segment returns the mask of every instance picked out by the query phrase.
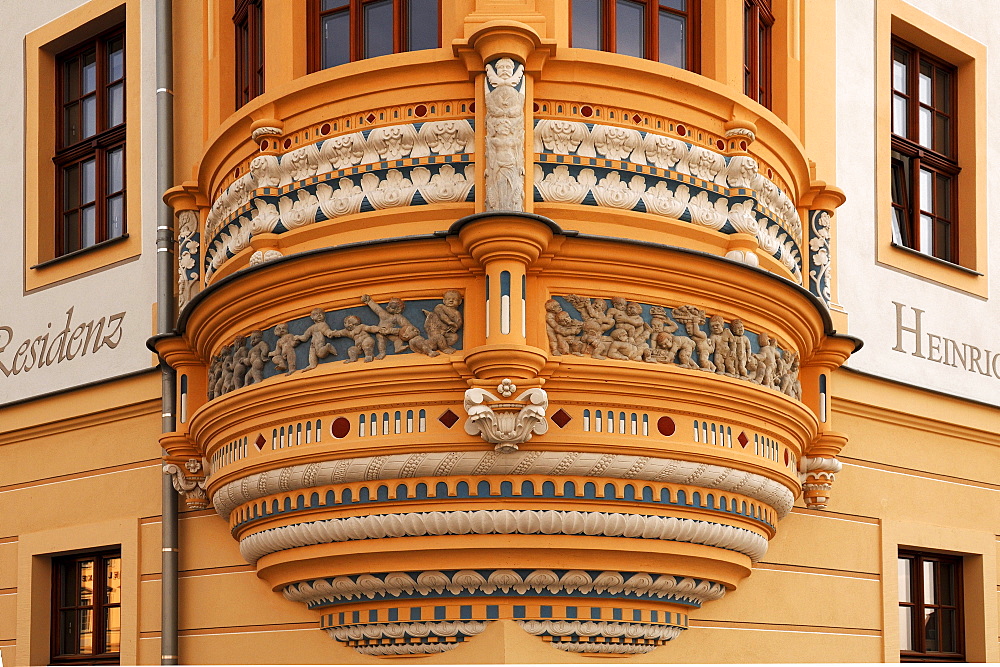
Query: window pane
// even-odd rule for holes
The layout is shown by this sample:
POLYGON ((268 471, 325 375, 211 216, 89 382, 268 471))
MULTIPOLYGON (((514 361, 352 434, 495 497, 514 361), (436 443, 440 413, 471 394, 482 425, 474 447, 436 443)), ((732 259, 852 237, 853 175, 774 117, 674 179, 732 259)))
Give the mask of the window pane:
POLYGON ((661 0, 660 6, 670 8, 679 11, 686 11, 687 7, 687 3, 686 0, 661 0))
MULTIPOLYGON (((933 195, 934 173, 921 168, 920 173, 920 207, 922 211, 933 212, 933 195)), ((927 568, 932 564, 929 562, 924 562, 925 578, 928 572, 927 568)), ((925 579, 924 583, 925 589, 929 582, 925 579)), ((934 602, 930 600, 927 602, 934 602)))
MULTIPOLYGON (((936 181, 936 207, 934 212, 938 216, 949 220, 952 219, 951 204, 951 179, 943 174, 938 174, 936 181)), ((951 571, 952 565, 944 563, 938 564, 943 578, 945 573, 951 571)), ((942 588, 950 585, 947 579, 943 579, 942 584, 942 588)), ((942 601, 941 604, 953 604, 950 602, 946 601, 942 601)))
POLYGON ((686 20, 682 17, 662 10, 659 14, 659 61, 667 64, 686 69, 686 20))
POLYGON ((108 152, 107 157, 107 185, 106 194, 111 194, 123 190, 124 186, 124 147, 119 147, 108 152))
POLYGON ((321 27, 322 41, 322 67, 326 68, 350 62, 350 39, 349 12, 341 12, 323 18, 321 27))
MULTIPOLYGON (((936 563, 933 561, 925 560, 923 563, 923 576, 924 604, 937 604, 936 596, 937 580, 936 563)), ((921 177, 921 186, 924 187, 924 176, 930 173, 922 170, 921 177)), ((924 210, 934 210, 928 208, 924 210)))
POLYGON ((929 109, 921 107, 919 111, 919 143, 924 146, 930 148, 932 147, 932 120, 933 112, 929 109))
POLYGON ((67 146, 74 144, 82 139, 81 130, 81 109, 79 103, 74 103, 67 106, 64 111, 64 132, 63 143, 67 146))
POLYGON ((82 247, 88 247, 96 243, 96 208, 92 205, 81 210, 82 219, 82 236, 81 241, 82 247))
POLYGON ((116 606, 104 609, 104 652, 119 652, 120 648, 121 623, 120 614, 120 608, 116 606))
POLYGON ((115 81, 124 77, 124 57, 123 42, 122 38, 117 38, 109 43, 108 66, 108 81, 115 81))
POLYGON ((935 78, 935 104, 936 108, 946 113, 951 113, 951 97, 950 74, 944 70, 937 68, 935 78))
POLYGON ((60 612, 59 618, 59 624, 61 631, 59 634, 58 641, 57 653, 62 654, 72 654, 77 653, 78 649, 76 642, 77 628, 77 610, 67 610, 60 612))
POLYGON ((939 645, 938 612, 934 609, 925 609, 924 630, 925 650, 928 652, 936 652, 940 650, 939 645))
POLYGON ((898 558, 898 593, 900 602, 911 602, 911 586, 910 559, 898 558))
POLYGON ((87 138, 96 134, 97 128, 97 98, 93 95, 82 100, 82 137, 87 138))
POLYGON ((951 151, 950 143, 950 118, 941 114, 935 114, 935 123, 933 132, 934 136, 934 150, 945 155, 949 155, 951 151))
POLYGON ((77 653, 82 654, 89 654, 93 653, 93 609, 77 610, 78 617, 79 629, 77 653))
MULTIPOLYGON (((75 211, 64 216, 63 251, 67 253, 80 249, 79 218, 79 214, 75 211)), ((76 595, 76 589, 71 589, 73 595, 76 595)))
POLYGON ((97 74, 96 51, 91 51, 81 57, 82 63, 82 93, 84 94, 92 92, 96 90, 97 82, 97 74))
POLYGON ((95 201, 96 189, 96 178, 95 161, 93 159, 85 161, 81 165, 81 172, 82 176, 81 181, 81 195, 83 203, 89 203, 95 201))
POLYGON ((933 67, 926 63, 923 63, 920 68, 920 73, 918 79, 919 101, 924 104, 933 105, 932 94, 932 81, 933 67))
POLYGON ((939 650, 943 652, 957 652, 958 648, 957 635, 957 614, 955 610, 949 609, 938 609, 940 634, 939 643, 939 650))
MULTIPOLYGON (((956 605, 956 588, 955 565, 949 562, 942 562, 938 564, 938 570, 940 582, 939 590, 940 594, 940 599, 939 604, 946 605, 956 605)), ((939 186, 939 207, 940 205, 940 200, 945 198, 949 183, 949 179, 939 176, 938 182, 939 186)), ((943 212, 941 212, 942 217, 949 217, 943 212)))
POLYGON ((645 52, 645 39, 644 20, 645 6, 630 0, 618 0, 616 7, 616 51, 621 54, 644 58, 645 52))
POLYGON ((73 58, 65 63, 63 71, 64 81, 64 96, 66 101, 78 99, 80 95, 80 62, 79 58, 73 58))
POLYGON ((894 54, 892 77, 893 75, 893 87, 896 91, 907 93, 907 66, 908 58, 905 53, 897 49, 894 54))
POLYGON ((364 53, 366 58, 389 54, 393 52, 393 7, 392 0, 379 0, 364 5, 364 53))
POLYGON ((913 650, 912 615, 913 609, 909 607, 899 607, 899 626, 900 650, 913 650))
POLYGON ((600 28, 602 24, 599 0, 573 0, 572 9, 572 45, 578 48, 601 49, 601 42, 600 28))
POLYGON ((339 8, 347 6, 349 4, 349 0, 323 0, 321 11, 325 11, 339 8))
POLYGON ((953 261, 951 246, 951 225, 944 221, 937 220, 935 226, 934 251, 933 256, 949 261, 953 261))
POLYGON ((409 50, 417 50, 437 48, 439 44, 438 33, 438 0, 410 0, 408 7, 409 15, 408 38, 407 42, 409 50))
POLYGON ((120 597, 121 575, 121 560, 119 556, 105 558, 105 572, 106 576, 104 602, 106 604, 118 604, 121 602, 120 597))
POLYGON ((108 199, 107 204, 107 216, 108 238, 116 238, 124 234, 124 195, 117 195, 108 199))
POLYGON ((79 179, 79 169, 78 165, 73 165, 66 168, 63 173, 64 188, 63 203, 63 210, 74 209, 78 207, 80 202, 79 179))
POLYGON ((893 132, 898 135, 904 137, 908 137, 908 117, 907 119, 908 102, 907 98, 899 95, 893 95, 893 132))
POLYGON ((94 560, 87 560, 78 562, 77 579, 76 583, 79 594, 78 604, 84 606, 93 604, 93 590, 94 560))
POLYGON ((108 89, 108 117, 107 122, 109 128, 114 127, 124 122, 124 83, 119 83, 112 86, 108 89))
MULTIPOLYGON (((932 245, 933 221, 931 217, 925 215, 921 215, 920 220, 920 241, 918 250, 926 254, 932 254, 932 245)), ((926 587, 925 592, 926 595, 926 587)))

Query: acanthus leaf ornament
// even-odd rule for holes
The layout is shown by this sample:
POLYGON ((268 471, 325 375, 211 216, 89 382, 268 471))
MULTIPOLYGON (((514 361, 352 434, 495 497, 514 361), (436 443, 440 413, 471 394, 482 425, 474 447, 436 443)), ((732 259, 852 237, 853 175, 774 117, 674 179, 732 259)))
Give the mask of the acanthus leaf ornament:
POLYGON ((470 435, 479 435, 487 442, 494 445, 497 452, 509 453, 517 450, 519 445, 529 441, 534 434, 540 435, 545 433, 549 427, 544 414, 548 404, 547 393, 542 388, 530 388, 513 399, 507 398, 517 389, 508 378, 497 388, 504 398, 480 388, 470 388, 465 392, 464 407, 469 416, 465 424, 465 430, 470 435))
POLYGON ((162 469, 163 473, 171 477, 171 481, 175 491, 182 495, 188 508, 192 510, 206 509, 209 503, 206 491, 206 477, 202 463, 198 459, 192 458, 183 463, 183 468, 176 463, 171 462, 164 465, 162 469))

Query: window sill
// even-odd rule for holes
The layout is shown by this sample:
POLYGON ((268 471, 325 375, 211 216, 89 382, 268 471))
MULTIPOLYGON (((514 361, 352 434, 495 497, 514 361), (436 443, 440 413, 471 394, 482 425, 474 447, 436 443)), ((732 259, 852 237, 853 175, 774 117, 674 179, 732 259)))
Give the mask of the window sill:
POLYGON ((935 257, 906 246, 892 242, 891 247, 936 263, 939 265, 960 271, 973 276, 982 276, 985 274, 952 262, 935 257))
POLYGON ((68 253, 59 256, 36 264, 29 267, 29 269, 42 269, 79 256, 125 241, 129 238, 129 234, 125 233, 123 235, 68 253))

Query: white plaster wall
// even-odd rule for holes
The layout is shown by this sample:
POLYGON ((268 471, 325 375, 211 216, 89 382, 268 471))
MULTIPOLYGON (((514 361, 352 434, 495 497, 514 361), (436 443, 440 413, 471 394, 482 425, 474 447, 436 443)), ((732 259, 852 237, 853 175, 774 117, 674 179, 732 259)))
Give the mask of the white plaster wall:
POLYGON ((923 310, 924 354, 928 332, 987 350, 1000 354, 1000 235, 996 231, 1000 218, 996 213, 996 191, 1000 183, 1000 114, 994 102, 1000 77, 1000 3, 993 0, 914 0, 910 4, 987 46, 987 74, 986 165, 986 199, 989 255, 988 268, 990 299, 983 299, 876 263, 876 207, 873 172, 890 156, 875 154, 875 117, 889 113, 889 109, 876 108, 875 12, 877 0, 837 0, 837 184, 847 193, 847 202, 837 211, 837 248, 839 302, 849 314, 849 333, 864 339, 865 347, 849 359, 847 366, 872 374, 1000 406, 1000 379, 912 356, 914 335, 904 334, 903 342, 909 353, 896 352, 896 302, 905 304, 904 325, 913 326, 913 308, 923 310))
MULTIPOLYGON (((40 2, 0 0, 0 50, 5 56, 0 72, 0 87, 6 103, 0 105, 0 144, 5 148, 4 169, 0 169, 0 201, 6 203, 0 211, 0 267, 3 279, 0 283, 0 327, 10 327, 14 338, 0 354, 0 363, 8 368, 20 342, 51 332, 50 339, 66 324, 66 311, 73 306, 73 325, 124 312, 121 341, 115 349, 105 347, 96 353, 21 373, 5 375, 0 368, 0 404, 144 369, 150 367, 153 359, 144 342, 152 333, 152 307, 155 300, 155 239, 157 194, 155 183, 155 37, 153 3, 134 0, 141 13, 141 35, 128 35, 129 40, 141 39, 142 60, 140 81, 129 81, 127 85, 141 87, 141 118, 128 118, 128 124, 141 123, 143 146, 128 145, 129 160, 141 154, 142 166, 141 184, 130 183, 127 190, 130 201, 141 197, 141 219, 128 219, 129 230, 142 226, 142 254, 139 258, 62 283, 25 293, 24 276, 25 225, 24 202, 25 35, 82 4, 79 0, 44 0, 40 2)), ((0 346, 8 336, 0 330, 0 346)))

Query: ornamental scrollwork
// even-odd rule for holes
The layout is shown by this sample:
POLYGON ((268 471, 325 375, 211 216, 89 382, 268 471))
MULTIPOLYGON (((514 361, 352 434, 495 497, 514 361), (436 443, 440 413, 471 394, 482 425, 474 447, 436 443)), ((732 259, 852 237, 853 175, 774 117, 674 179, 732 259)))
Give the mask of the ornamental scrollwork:
POLYGON ((824 300, 828 305, 831 301, 831 270, 832 260, 830 247, 832 220, 830 212, 823 210, 815 210, 809 212, 810 226, 810 237, 809 241, 810 257, 809 275, 810 279, 810 291, 824 300))
POLYGON ((514 398, 510 398, 518 388, 508 379, 504 379, 497 388, 500 397, 482 388, 471 388, 465 391, 464 407, 468 415, 464 430, 470 435, 479 435, 487 442, 494 445, 497 452, 508 453, 516 451, 519 445, 529 441, 533 435, 541 435, 547 431, 548 423, 544 415, 549 402, 546 393, 542 388, 530 388, 514 398))
POLYGON ((200 282, 200 235, 198 231, 198 212, 193 210, 182 210, 177 213, 178 224, 177 233, 177 249, 176 253, 178 282, 178 311, 182 310, 199 290, 200 282))

